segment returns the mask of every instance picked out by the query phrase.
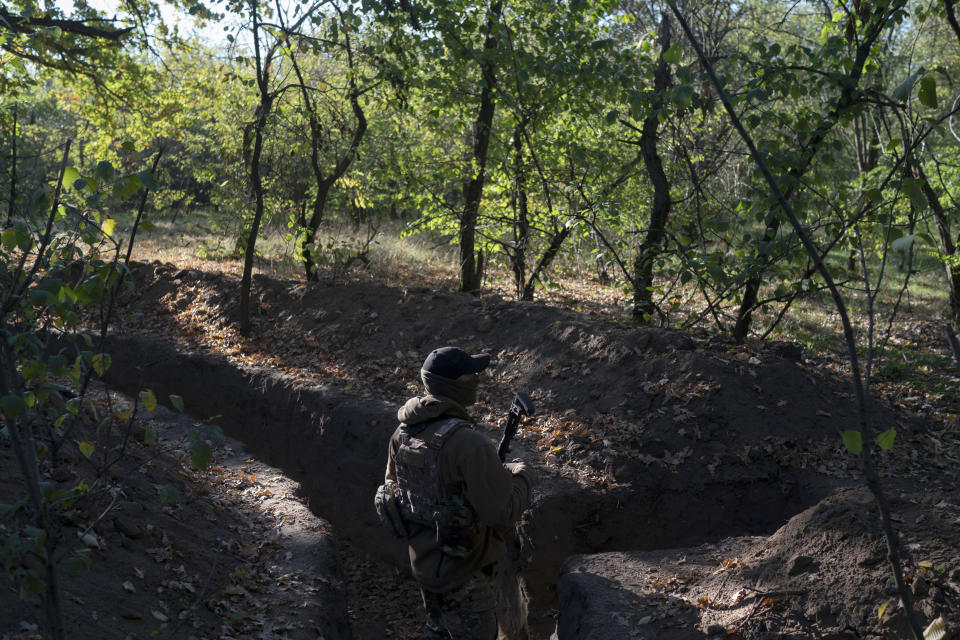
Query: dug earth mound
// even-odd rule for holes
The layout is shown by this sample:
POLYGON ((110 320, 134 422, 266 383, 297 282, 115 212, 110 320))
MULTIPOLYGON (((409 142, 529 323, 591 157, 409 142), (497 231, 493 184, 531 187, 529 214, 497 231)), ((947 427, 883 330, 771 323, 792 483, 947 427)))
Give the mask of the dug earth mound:
MULTIPOLYGON (((108 383, 130 394, 149 387, 160 397, 178 393, 196 418, 215 417, 226 432, 301 484, 312 509, 355 546, 405 571, 404 545, 377 524, 371 498, 382 477, 387 440, 395 426, 395 408, 419 390, 419 364, 432 348, 448 344, 496 356, 476 411, 494 436, 514 391, 527 390, 542 413, 524 423, 511 453, 536 467, 538 492, 512 553, 526 601, 531 638, 642 638, 810 634, 903 637, 903 614, 891 597, 871 503, 859 491, 836 493, 859 482, 855 459, 843 450, 838 433, 856 426, 856 411, 848 384, 817 371, 791 344, 738 346, 703 336, 617 323, 607 318, 539 304, 366 282, 309 284, 255 278, 253 330, 244 337, 233 331, 238 284, 232 277, 153 264, 135 267, 136 294, 122 303, 121 320, 109 343, 113 358, 108 383)), ((960 566, 956 504, 956 441, 909 414, 875 402, 868 417, 876 431, 898 430, 897 447, 878 462, 899 500, 909 572, 921 599, 921 618, 953 617, 960 566)))

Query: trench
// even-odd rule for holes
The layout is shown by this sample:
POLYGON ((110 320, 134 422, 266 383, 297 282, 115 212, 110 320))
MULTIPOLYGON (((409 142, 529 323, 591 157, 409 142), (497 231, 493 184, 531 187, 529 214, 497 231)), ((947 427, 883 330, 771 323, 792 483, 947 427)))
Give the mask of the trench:
MULTIPOLYGON (((214 416, 225 433, 242 441, 250 452, 298 481, 312 511, 334 525, 341 545, 354 638, 413 637, 422 620, 417 589, 409 575, 405 545, 379 524, 371 500, 382 479, 387 443, 395 427, 395 406, 373 397, 356 397, 331 387, 303 385, 274 371, 243 369, 216 355, 181 353, 167 343, 147 337, 113 336, 109 348, 113 358, 106 383, 130 395, 149 387, 162 399, 173 393, 183 397, 189 414, 202 418, 214 416), (390 614, 381 611, 378 597, 395 609, 390 614)), ((814 475, 787 471, 770 462, 754 464, 736 477, 711 481, 653 469, 639 469, 631 486, 607 491, 583 486, 572 478, 539 464, 535 452, 520 452, 537 469, 537 497, 520 528, 526 541, 510 545, 521 600, 514 627, 527 627, 534 640, 549 638, 555 629, 556 583, 565 558, 573 554, 632 550, 675 549, 734 535, 769 533, 798 512, 828 495, 832 489, 814 475)))

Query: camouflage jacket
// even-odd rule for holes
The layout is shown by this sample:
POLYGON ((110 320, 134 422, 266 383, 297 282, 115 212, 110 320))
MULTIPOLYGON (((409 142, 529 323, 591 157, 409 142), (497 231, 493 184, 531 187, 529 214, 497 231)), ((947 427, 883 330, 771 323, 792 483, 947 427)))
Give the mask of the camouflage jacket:
MULTIPOLYGON (((446 440, 440 453, 439 469, 441 482, 448 496, 462 495, 475 514, 476 524, 470 531, 474 539, 469 552, 461 557, 444 553, 434 528, 416 523, 407 523, 410 534, 408 538, 410 562, 414 576, 426 590, 442 592, 461 584, 481 568, 502 558, 505 553, 504 535, 519 518, 531 499, 532 478, 522 463, 501 464, 494 442, 490 437, 470 428, 460 428, 446 440)), ((440 417, 457 417, 473 422, 464 409, 449 399, 429 395, 409 400, 398 412, 399 426, 391 438, 389 445, 385 482, 396 484, 396 458, 403 428, 432 422, 416 434, 423 441, 432 438, 434 430, 444 424, 440 417)))

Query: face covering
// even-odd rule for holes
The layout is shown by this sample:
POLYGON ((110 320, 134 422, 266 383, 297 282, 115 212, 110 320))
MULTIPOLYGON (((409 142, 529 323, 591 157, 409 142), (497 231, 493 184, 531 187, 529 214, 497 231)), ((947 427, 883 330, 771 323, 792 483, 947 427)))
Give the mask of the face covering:
POLYGON ((435 396, 441 396, 451 399, 463 407, 476 403, 479 379, 467 380, 452 380, 421 369, 421 377, 428 393, 435 396))

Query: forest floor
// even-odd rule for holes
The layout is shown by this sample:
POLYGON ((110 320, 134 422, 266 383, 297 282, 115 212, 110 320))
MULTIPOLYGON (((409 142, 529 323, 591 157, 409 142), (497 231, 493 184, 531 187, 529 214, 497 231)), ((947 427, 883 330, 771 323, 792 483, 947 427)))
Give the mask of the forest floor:
MULTIPOLYGON (((454 273, 439 264, 394 262, 374 268, 330 269, 316 286, 298 280, 255 276, 253 330, 245 336, 237 332, 234 314, 239 283, 233 264, 152 253, 139 256, 154 261, 137 267, 135 297, 121 308, 121 331, 154 335, 190 350, 213 353, 244 366, 277 370, 298 382, 331 384, 353 393, 399 403, 417 392, 419 364, 440 335, 457 335, 465 348, 479 349, 497 344, 492 334, 499 313, 519 309, 528 321, 509 327, 511 345, 534 344, 557 308, 574 309, 586 339, 546 360, 517 348, 494 353, 501 365, 493 371, 476 410, 482 419, 495 426, 519 373, 543 376, 545 413, 521 432, 522 439, 552 468, 566 467, 585 484, 612 489, 625 482, 610 460, 630 459, 665 466, 685 464, 684 454, 637 449, 631 426, 640 416, 596 389, 624 389, 624 371, 601 363, 623 345, 612 338, 623 322, 624 297, 585 278, 565 281, 536 303, 512 303, 497 286, 476 298, 454 294, 454 273), (444 309, 413 322, 395 311, 407 300, 419 305, 426 299, 444 309), (472 319, 460 334, 445 332, 450 317, 472 319)), ((119 499, 104 483, 84 510, 63 526, 72 536, 85 531, 108 506, 113 510, 92 528, 93 566, 67 581, 68 621, 90 630, 70 637, 307 638, 320 633, 326 577, 297 562, 303 533, 313 531, 312 545, 338 545, 354 638, 416 638, 421 622, 417 589, 403 571, 376 560, 354 540, 335 540, 326 522, 297 517, 298 504, 273 502, 274 496, 296 496, 278 473, 236 453, 238 445, 220 444, 211 468, 200 473, 189 466, 189 427, 157 426, 166 439, 151 445, 148 424, 136 427, 127 458, 109 476, 127 483, 119 499), (316 594, 314 608, 289 606, 305 591, 316 594), (92 589, 97 580, 120 589, 92 589)), ((734 555, 704 550, 702 563, 718 562, 716 570, 687 571, 664 562, 630 592, 657 605, 638 620, 652 630, 671 628, 687 614, 690 631, 744 637, 791 628, 784 619, 797 613, 797 636, 843 637, 844 626, 860 625, 860 634, 893 637, 903 632, 902 614, 891 600, 876 533, 863 534, 864 517, 840 522, 847 510, 819 510, 800 517, 780 533, 734 555), (836 587, 813 595, 796 611, 794 587, 757 599, 772 589, 732 590, 724 578, 774 557, 782 559, 788 577, 836 587), (711 615, 720 599, 682 594, 716 594, 719 589, 750 608, 747 622, 711 615), (830 601, 838 596, 856 598, 857 616, 841 615, 849 602, 830 601)), ((960 497, 956 490, 960 459, 957 376, 934 314, 917 303, 890 336, 901 358, 874 379, 878 395, 894 403, 900 429, 893 452, 884 452, 880 465, 887 482, 896 483, 897 522, 908 529, 907 571, 926 621, 939 614, 955 621, 960 603, 960 497)), ((738 434, 705 468, 739 459, 744 466, 766 454, 786 467, 809 468, 844 485, 857 480, 856 462, 840 446, 837 430, 826 427, 805 447, 770 429, 768 411, 818 416, 827 425, 834 408, 809 391, 808 380, 839 396, 835 375, 845 375, 844 358, 826 344, 811 352, 809 335, 790 342, 734 344, 699 328, 684 337, 724 372, 789 361, 777 383, 775 406, 758 405, 753 418, 738 421, 738 434)), ((673 387, 665 372, 662 380, 646 383, 645 393, 682 399, 674 414, 680 437, 699 440, 697 406, 710 407, 710 383, 673 387)), ((25 604, 0 613, 0 639, 41 638, 38 607, 25 604)), ((71 465, 55 480, 65 486, 91 476, 97 467, 75 451, 63 457, 71 465)), ((8 446, 0 447, 0 498, 14 493, 18 480, 8 446)), ((106 392, 94 403, 104 411, 115 411, 106 392)), ((830 313, 810 325, 826 332, 830 313)), ((745 395, 727 402, 757 403, 745 395)), ((697 379, 711 371, 686 371, 697 379)), ((3 602, 17 595, 5 587, 3 602)))

